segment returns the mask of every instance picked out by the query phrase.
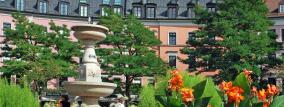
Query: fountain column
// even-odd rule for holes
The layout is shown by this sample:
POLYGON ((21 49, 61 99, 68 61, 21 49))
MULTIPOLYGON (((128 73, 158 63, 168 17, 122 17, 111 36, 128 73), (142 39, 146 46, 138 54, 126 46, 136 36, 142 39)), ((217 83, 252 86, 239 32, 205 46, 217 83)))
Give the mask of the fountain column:
POLYGON ((82 40, 85 46, 84 53, 82 60, 82 64, 80 65, 79 74, 80 72, 79 78, 77 81, 69 82, 65 82, 64 85, 65 90, 71 95, 76 96, 81 96, 83 100, 83 103, 87 105, 89 107, 100 107, 98 103, 99 98, 111 95, 116 87, 116 84, 112 83, 102 82, 101 75, 101 71, 99 63, 98 64, 94 46, 95 42, 103 40, 106 36, 106 32, 107 34, 108 30, 106 27, 98 25, 92 24, 87 24, 85 25, 81 25, 73 26, 71 29, 76 32, 74 32, 75 37, 79 40, 82 40))

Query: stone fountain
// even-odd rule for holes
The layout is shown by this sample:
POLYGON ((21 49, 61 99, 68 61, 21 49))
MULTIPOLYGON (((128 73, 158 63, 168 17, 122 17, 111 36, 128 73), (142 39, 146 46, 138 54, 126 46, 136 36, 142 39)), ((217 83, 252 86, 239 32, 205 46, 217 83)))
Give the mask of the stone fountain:
POLYGON ((100 65, 97 61, 94 45, 95 42, 105 39, 108 28, 107 28, 103 26, 92 24, 84 24, 86 25, 81 25, 73 26, 71 29, 76 32, 74 32, 75 37, 83 42, 85 46, 85 49, 82 61, 82 65, 80 67, 80 73, 79 80, 72 82, 65 82, 64 85, 65 90, 71 95, 76 96, 81 96, 84 104, 85 104, 89 107, 100 107, 98 103, 99 98, 111 95, 116 87, 116 84, 112 83, 102 82, 100 65))

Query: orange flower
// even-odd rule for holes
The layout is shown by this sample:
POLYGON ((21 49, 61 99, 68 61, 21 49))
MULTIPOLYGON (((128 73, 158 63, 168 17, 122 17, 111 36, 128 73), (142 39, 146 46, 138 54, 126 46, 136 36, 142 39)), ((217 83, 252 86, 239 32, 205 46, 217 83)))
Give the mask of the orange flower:
POLYGON ((269 103, 268 102, 264 102, 263 105, 263 107, 269 107, 269 103))
POLYGON ((259 90, 258 95, 258 99, 262 101, 266 101, 266 92, 263 88, 262 90, 259 90))
POLYGON ((249 82, 250 83, 252 83, 253 82, 250 75, 252 74, 252 71, 250 71, 246 69, 244 69, 243 72, 245 76, 249 82))
POLYGON ((252 74, 252 71, 246 70, 248 69, 244 69, 243 72, 246 76, 250 76, 248 75, 252 74))
POLYGON ((235 86, 233 87, 228 90, 227 91, 226 93, 228 97, 229 102, 235 102, 233 103, 239 104, 241 100, 242 101, 244 98, 244 96, 242 96, 242 93, 244 93, 244 90, 242 88, 235 86))
POLYGON ((219 86, 220 89, 224 91, 226 91, 232 88, 232 82, 227 82, 223 81, 219 86))
POLYGON ((188 103, 193 101, 194 100, 193 89, 189 88, 182 88, 180 91, 182 96, 182 100, 184 103, 188 103))
POLYGON ((267 87, 267 96, 271 96, 269 97, 276 95, 279 91, 275 85, 272 85, 268 84, 267 87))
POLYGON ((169 89, 173 91, 173 90, 177 91, 183 86, 183 82, 182 77, 180 74, 177 74, 173 75, 171 79, 169 81, 169 89))
POLYGON ((257 89, 254 85, 251 90, 251 92, 253 96, 257 95, 257 89))
POLYGON ((171 70, 171 75, 177 75, 178 74, 178 70, 173 70, 172 72, 171 70))

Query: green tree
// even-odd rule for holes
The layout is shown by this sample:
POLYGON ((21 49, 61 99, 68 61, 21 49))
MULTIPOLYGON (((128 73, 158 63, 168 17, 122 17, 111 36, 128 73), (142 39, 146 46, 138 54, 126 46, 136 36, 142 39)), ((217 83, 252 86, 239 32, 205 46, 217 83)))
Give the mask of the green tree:
POLYGON ((125 90, 124 94, 130 99, 131 89, 132 83, 135 77, 140 77, 145 75, 149 75, 153 76, 155 74, 161 74, 165 72, 167 67, 161 59, 155 55, 155 52, 153 47, 159 45, 161 42, 154 36, 154 32, 151 31, 147 28, 139 21, 133 16, 128 16, 127 18, 123 18, 122 16, 109 12, 107 16, 102 17, 99 21, 99 23, 109 28, 111 33, 107 35, 106 39, 98 44, 112 46, 112 48, 102 48, 97 50, 98 55, 102 61, 101 66, 103 70, 107 71, 111 74, 121 74, 125 75, 126 79, 125 84, 125 90))
POLYGON ((78 43, 72 42, 69 40, 70 32, 65 25, 61 26, 57 26, 52 20, 49 24, 50 26, 50 31, 47 30, 47 27, 31 22, 23 15, 19 13, 13 13, 12 15, 16 24, 14 29, 5 29, 5 43, 13 46, 7 49, 11 50, 3 54, 12 59, 4 62, 4 66, 0 69, 6 76, 15 75, 22 77, 26 75, 28 82, 34 81, 36 86, 34 90, 39 92, 42 90, 38 87, 45 87, 47 81, 53 78, 66 77, 71 76, 75 76, 76 74, 77 65, 75 61, 72 60, 72 57, 79 55, 79 47, 78 43))
POLYGON ((201 8, 201 6, 196 6, 196 18, 195 23, 201 26, 200 30, 196 31, 196 35, 191 37, 187 42, 188 46, 182 49, 180 53, 187 54, 189 57, 186 59, 181 59, 184 63, 189 65, 189 70, 195 70, 200 67, 205 67, 205 70, 220 69, 222 78, 232 80, 242 69, 246 68, 255 71, 258 76, 261 72, 261 68, 260 65, 268 64, 270 68, 272 66, 277 64, 282 61, 277 59, 273 59, 266 57, 277 50, 278 46, 275 40, 277 36, 269 31, 269 27, 272 26, 272 23, 267 17, 268 10, 263 0, 217 0, 216 7, 216 11, 210 11, 207 9, 201 8))

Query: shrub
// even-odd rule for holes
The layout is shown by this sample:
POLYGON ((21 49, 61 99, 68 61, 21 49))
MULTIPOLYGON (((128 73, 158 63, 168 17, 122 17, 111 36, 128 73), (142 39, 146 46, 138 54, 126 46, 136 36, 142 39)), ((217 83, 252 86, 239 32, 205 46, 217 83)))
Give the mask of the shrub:
POLYGON ((38 98, 34 96, 30 89, 26 86, 25 86, 22 88, 19 86, 15 84, 10 84, 5 80, 0 79, 0 107, 39 107, 39 103, 37 99, 38 98))
POLYGON ((143 87, 141 92, 140 95, 140 101, 138 107, 159 107, 159 105, 157 101, 155 99, 155 91, 153 87, 153 86, 148 85, 150 86, 145 86, 143 87))

